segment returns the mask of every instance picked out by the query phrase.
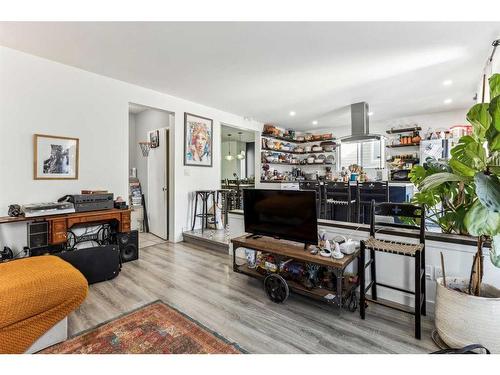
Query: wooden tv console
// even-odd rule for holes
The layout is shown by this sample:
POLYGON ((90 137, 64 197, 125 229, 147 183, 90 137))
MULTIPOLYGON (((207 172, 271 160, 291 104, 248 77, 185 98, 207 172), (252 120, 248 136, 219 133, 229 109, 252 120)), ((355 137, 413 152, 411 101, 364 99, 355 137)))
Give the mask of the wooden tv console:
POLYGON ((304 250, 304 245, 296 242, 275 239, 268 237, 258 237, 245 235, 231 240, 233 247, 233 271, 247 275, 259 279, 263 279, 268 275, 259 273, 255 268, 248 267, 247 264, 237 264, 236 249, 241 248, 250 249, 291 259, 301 262, 315 264, 328 267, 336 277, 336 286, 335 291, 324 288, 318 288, 308 289, 299 282, 292 280, 286 280, 289 288, 293 292, 336 305, 339 314, 347 299, 355 298, 357 303, 355 291, 360 281, 350 282, 344 277, 344 273, 347 267, 355 260, 359 258, 359 250, 350 255, 346 255, 341 259, 336 259, 329 257, 324 257, 318 254, 314 255, 308 250, 304 250), (340 289, 342 293, 337 293, 340 289))
POLYGON ((17 217, 0 217, 0 224, 28 221, 36 222, 45 221, 49 223, 49 245, 57 245, 66 243, 67 239, 67 231, 75 225, 84 224, 90 225, 95 224, 111 223, 113 222, 117 223, 117 232, 130 232, 130 209, 112 209, 86 212, 79 212, 55 215, 28 217, 21 216, 17 217))

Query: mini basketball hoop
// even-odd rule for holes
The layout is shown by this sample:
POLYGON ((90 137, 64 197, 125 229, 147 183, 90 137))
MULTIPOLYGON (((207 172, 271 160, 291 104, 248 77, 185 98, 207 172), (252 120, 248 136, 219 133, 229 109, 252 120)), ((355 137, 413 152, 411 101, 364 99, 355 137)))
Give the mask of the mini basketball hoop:
POLYGON ((151 148, 151 142, 139 142, 139 143, 143 156, 146 157, 149 155, 149 152, 151 148))

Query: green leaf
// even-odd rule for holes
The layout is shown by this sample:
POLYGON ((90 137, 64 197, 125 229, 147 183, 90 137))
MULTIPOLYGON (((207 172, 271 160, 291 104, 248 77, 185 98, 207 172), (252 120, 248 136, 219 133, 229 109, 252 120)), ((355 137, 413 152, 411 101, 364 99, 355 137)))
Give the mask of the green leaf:
POLYGON ((492 125, 489 130, 493 129, 493 131, 489 132, 487 132, 488 146, 490 151, 496 151, 500 150, 500 132, 498 132, 492 125), (488 136, 488 133, 492 134, 488 136))
POLYGON ((478 199, 469 210, 466 214, 464 219, 464 223, 470 235, 476 236, 485 235, 490 236, 494 236, 500 233, 500 213, 494 212, 489 210, 481 204, 481 203, 478 199))
POLYGON ((434 188, 446 182, 459 181, 464 181, 463 177, 457 175, 452 173, 444 172, 433 174, 427 177, 421 182, 420 186, 420 190, 424 192, 434 188))
POLYGON ((476 193, 483 206, 485 206, 488 210, 496 212, 500 212, 500 181, 498 177, 494 175, 487 175, 482 172, 480 172, 475 175, 474 179, 476 186, 476 193))
POLYGON ((419 165, 415 165, 411 170, 409 174, 410 180, 413 184, 417 185, 425 178, 427 174, 425 169, 424 167, 419 165))
MULTIPOLYGON (((497 131, 500 131, 500 96, 496 96, 496 97, 492 99, 489 105, 488 110, 491 117, 491 122, 497 131)), ((489 125, 488 127, 485 129, 488 129, 489 125)))
POLYGON ((449 163, 455 173, 465 177, 472 177, 476 174, 476 170, 455 159, 450 159, 449 163))
POLYGON ((472 124, 473 128, 473 133, 476 137, 480 139, 484 137, 486 131, 489 127, 491 123, 491 119, 490 114, 488 111, 489 105, 488 103, 482 103, 474 105, 467 114, 467 120, 472 124))
POLYGON ((489 79, 490 95, 490 100, 500 95, 500 74, 497 73, 492 75, 489 79))
POLYGON ((477 171, 485 169, 485 165, 486 151, 482 145, 483 141, 478 141, 470 136, 465 136, 460 138, 459 142, 453 147, 450 153, 454 162, 449 163, 453 170, 461 175, 470 177, 474 176, 477 171))
POLYGON ((500 269, 500 234, 498 234, 492 237, 492 245, 490 251, 490 259, 494 266, 499 267, 500 269))

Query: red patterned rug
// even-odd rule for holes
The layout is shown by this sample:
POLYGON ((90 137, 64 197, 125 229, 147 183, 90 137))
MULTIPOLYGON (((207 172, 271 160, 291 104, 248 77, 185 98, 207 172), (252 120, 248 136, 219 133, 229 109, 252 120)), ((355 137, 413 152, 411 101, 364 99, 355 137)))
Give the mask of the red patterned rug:
POLYGON ((66 341, 43 350, 38 353, 49 354, 141 354, 145 353, 150 354, 233 354, 244 353, 236 344, 229 342, 221 336, 213 332, 182 313, 160 301, 156 301, 151 304, 97 327, 89 331, 66 341))

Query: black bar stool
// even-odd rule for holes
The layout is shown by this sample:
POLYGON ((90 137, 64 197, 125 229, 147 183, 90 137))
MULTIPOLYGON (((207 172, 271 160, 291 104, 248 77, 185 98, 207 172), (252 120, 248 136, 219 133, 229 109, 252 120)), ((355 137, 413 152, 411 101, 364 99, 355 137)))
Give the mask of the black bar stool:
POLYGON ((360 317, 365 320, 365 302, 368 301, 414 315, 415 319, 415 337, 421 340, 421 316, 426 314, 425 246, 425 207, 402 203, 382 203, 376 204, 374 199, 371 204, 371 213, 370 236, 367 240, 362 240, 360 244, 360 253, 358 266, 360 282, 360 317), (375 255, 376 251, 411 257, 415 259, 414 273, 415 285, 413 291, 377 282, 375 255), (376 227, 391 227, 411 230, 414 233, 418 231, 419 243, 405 243, 379 239, 375 238, 376 227), (378 286, 414 295, 415 299, 414 309, 392 303, 378 301, 377 290, 378 286), (380 219, 385 216, 392 216, 393 220, 397 217, 415 218, 420 219, 420 225, 401 224, 380 219), (367 287, 365 271, 370 266, 371 280, 367 287), (369 262, 365 261, 365 250, 369 250, 369 262), (366 294, 371 288, 371 299, 366 298, 366 294))
POLYGON ((318 218, 323 218, 324 216, 322 210, 323 207, 322 202, 322 187, 319 181, 302 181, 300 182, 299 183, 299 189, 302 190, 314 190, 316 193, 316 199, 318 218))
POLYGON ((336 206, 341 206, 346 207, 346 221, 352 222, 352 208, 355 207, 356 200, 352 198, 351 193, 350 184, 347 182, 337 182, 329 181, 324 183, 324 198, 323 202, 325 207, 324 208, 325 216, 328 216, 329 220, 334 220, 334 210, 336 206))
POLYGON ((372 199, 376 202, 389 202, 389 189, 388 182, 386 181, 384 182, 357 182, 357 192, 356 190, 357 198, 357 223, 370 223, 366 221, 365 207, 370 207, 372 199))
POLYGON ((193 231, 195 227, 196 218, 202 218, 202 224, 201 228, 203 233, 204 229, 208 227, 208 218, 213 217, 215 221, 216 200, 215 195, 215 191, 211 190, 203 190, 199 191, 195 191, 195 200, 193 220, 192 229, 193 231), (214 213, 208 213, 208 201, 211 196, 213 200, 214 213), (198 198, 200 198, 202 203, 202 212, 198 215, 197 210, 198 198))
POLYGON ((223 220, 224 228, 226 228, 228 224, 228 213, 230 209, 231 205, 231 200, 235 193, 235 189, 221 189, 217 190, 217 196, 216 200, 218 208, 219 206, 219 201, 220 203, 221 212, 223 220))

